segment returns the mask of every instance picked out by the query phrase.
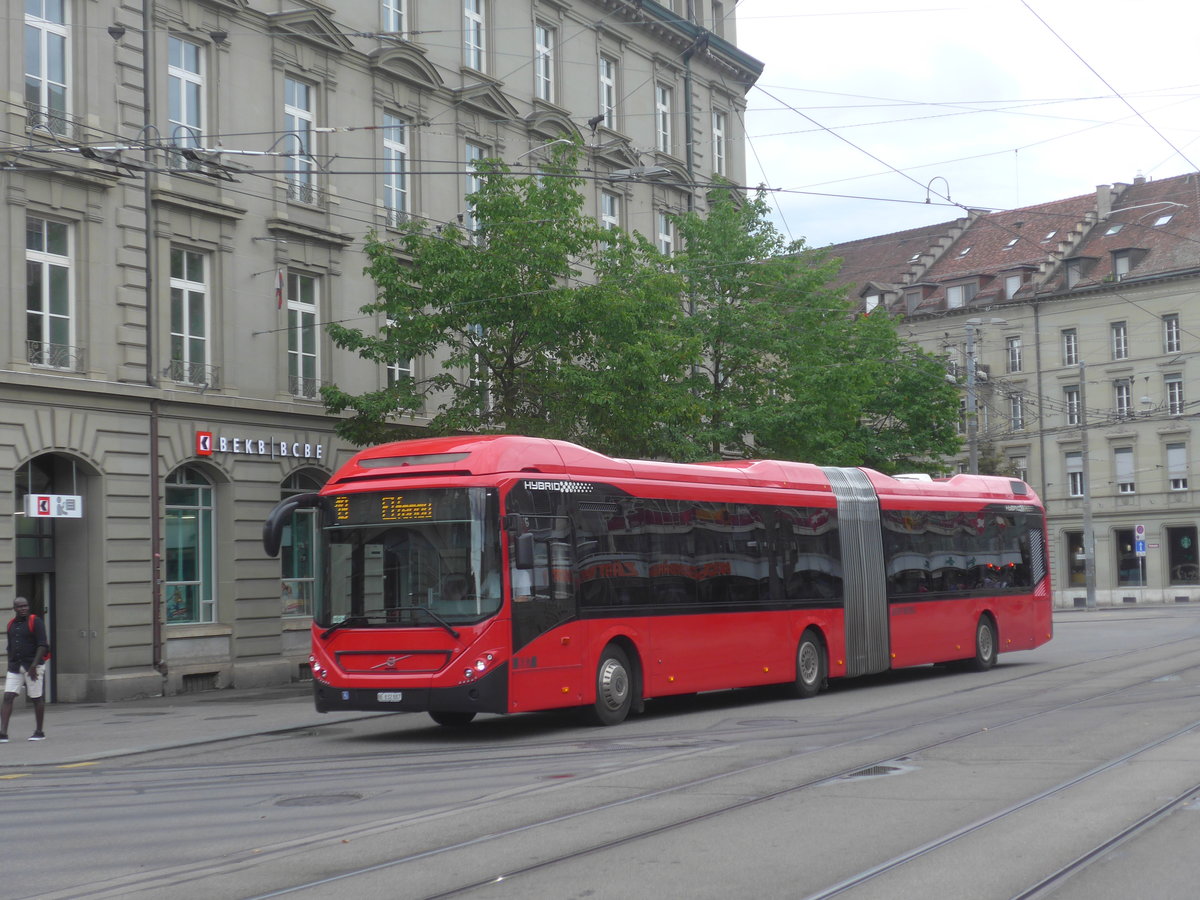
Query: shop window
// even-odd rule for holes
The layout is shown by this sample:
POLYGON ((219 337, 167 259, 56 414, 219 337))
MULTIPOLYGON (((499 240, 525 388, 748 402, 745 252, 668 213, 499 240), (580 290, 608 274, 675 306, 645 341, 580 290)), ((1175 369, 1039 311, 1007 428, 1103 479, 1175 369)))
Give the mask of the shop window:
MULTIPOLYGON (((321 571, 318 510, 311 509, 297 509, 284 529, 280 546, 281 570, 281 616, 312 616, 319 583, 317 574, 321 571)), ((320 490, 321 484, 315 478, 298 472, 286 480, 282 489, 282 497, 320 490)))
POLYGON ((1086 585, 1086 559, 1082 532, 1068 532, 1064 534, 1066 554, 1065 565, 1068 586, 1077 587, 1086 585))
POLYGON ((1167 546, 1169 573, 1169 584, 1174 585, 1189 585, 1200 584, 1200 566, 1197 551, 1197 529, 1194 525, 1182 527, 1169 527, 1165 529, 1167 546))
POLYGON ((1144 586, 1144 566, 1145 558, 1137 555, 1135 549, 1134 533, 1133 529, 1116 529, 1114 533, 1114 549, 1116 557, 1115 561, 1117 569, 1117 587, 1137 587, 1144 586))
POLYGON ((166 552, 164 579, 164 595, 166 602, 166 620, 168 624, 215 622, 215 571, 213 545, 214 492, 212 484, 199 469, 187 465, 177 470, 168 477, 165 484, 166 514, 165 528, 166 552))

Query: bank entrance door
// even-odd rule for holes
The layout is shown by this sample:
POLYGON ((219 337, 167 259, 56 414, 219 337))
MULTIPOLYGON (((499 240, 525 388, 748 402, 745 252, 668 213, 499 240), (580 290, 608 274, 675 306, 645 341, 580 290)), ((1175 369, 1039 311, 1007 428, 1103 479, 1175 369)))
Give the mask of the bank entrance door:
MULTIPOLYGON (((55 642, 53 589, 54 577, 53 572, 21 573, 17 574, 17 589, 14 596, 24 597, 29 601, 31 613, 41 618, 46 629, 47 636, 52 648, 55 642)), ((54 702, 56 690, 55 686, 54 667, 52 663, 45 668, 47 680, 44 686, 44 694, 47 702, 54 702)), ((4 620, 6 623, 11 616, 10 610, 4 620)))

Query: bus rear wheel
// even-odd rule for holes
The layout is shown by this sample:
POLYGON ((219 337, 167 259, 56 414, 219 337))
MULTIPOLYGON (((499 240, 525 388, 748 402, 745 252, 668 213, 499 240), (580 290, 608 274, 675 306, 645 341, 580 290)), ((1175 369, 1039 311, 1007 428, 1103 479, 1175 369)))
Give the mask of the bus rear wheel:
POLYGON ((973 660, 968 661, 968 665, 972 670, 982 672, 991 669, 997 660, 998 646, 998 639, 995 625, 990 616, 985 614, 981 616, 977 623, 975 644, 976 652, 973 660))
POLYGON ((633 680, 631 667, 627 654, 618 646, 610 644, 603 651, 597 668, 596 681, 596 700, 588 712, 588 717, 594 724, 604 726, 615 725, 625 720, 631 709, 633 701, 633 680))
POLYGON ((798 646, 796 660, 796 676, 792 692, 799 698, 815 697, 825 685, 827 674, 827 664, 824 648, 815 630, 809 629, 803 633, 798 646))
POLYGON ((470 723, 475 717, 476 713, 472 712, 450 711, 430 711, 429 714, 435 723, 448 727, 463 727, 470 723))

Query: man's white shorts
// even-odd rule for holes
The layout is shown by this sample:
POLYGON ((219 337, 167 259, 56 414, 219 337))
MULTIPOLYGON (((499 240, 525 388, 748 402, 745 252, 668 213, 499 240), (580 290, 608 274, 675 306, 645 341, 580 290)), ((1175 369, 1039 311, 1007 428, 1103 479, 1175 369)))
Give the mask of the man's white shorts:
POLYGON ((43 693, 45 664, 37 666, 37 679, 29 679, 27 670, 23 667, 19 673, 7 672, 5 682, 4 693, 18 694, 23 688, 29 700, 42 698, 43 693))

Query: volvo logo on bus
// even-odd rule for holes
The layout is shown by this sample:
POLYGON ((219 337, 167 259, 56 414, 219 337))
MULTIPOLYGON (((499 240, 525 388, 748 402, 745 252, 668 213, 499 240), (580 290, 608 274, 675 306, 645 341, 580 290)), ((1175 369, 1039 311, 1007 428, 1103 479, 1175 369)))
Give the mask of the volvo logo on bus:
POLYGON ((409 654, 401 657, 393 656, 378 664, 370 668, 372 669, 394 669, 400 661, 409 657, 409 654))

